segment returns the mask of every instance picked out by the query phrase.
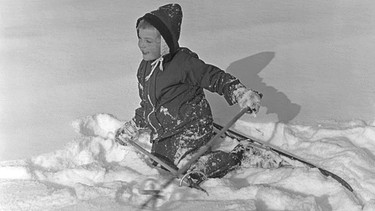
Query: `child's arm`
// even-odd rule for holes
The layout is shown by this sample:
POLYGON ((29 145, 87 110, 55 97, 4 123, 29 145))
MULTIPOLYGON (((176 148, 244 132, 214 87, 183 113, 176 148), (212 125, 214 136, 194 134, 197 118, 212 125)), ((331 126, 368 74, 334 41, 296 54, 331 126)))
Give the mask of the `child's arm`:
POLYGON ((144 109, 142 105, 142 101, 141 103, 141 107, 137 108, 135 111, 135 115, 132 119, 138 128, 142 128, 146 127, 146 125, 144 117, 144 109))
POLYGON ((140 107, 138 107, 135 111, 135 115, 132 119, 138 128, 145 128, 146 126, 145 117, 145 113, 144 104, 145 106, 144 98, 142 96, 142 88, 140 82, 138 85, 139 89, 139 93, 141 101, 140 103, 140 107))
POLYGON ((138 84, 138 90, 139 98, 141 99, 140 106, 135 111, 135 115, 132 119, 135 123, 138 128, 145 128, 147 124, 146 125, 145 118, 145 96, 143 96, 143 85, 141 84, 144 84, 145 72, 141 70, 144 70, 146 65, 146 61, 142 60, 138 68, 137 74, 138 84))
POLYGON ((237 78, 230 74, 213 65, 207 64, 201 60, 197 58, 193 57, 189 57, 186 61, 184 66, 185 72, 184 70, 185 76, 185 82, 189 83, 193 85, 202 87, 212 92, 218 93, 220 95, 224 95, 224 97, 230 106, 238 102, 237 101, 232 93, 238 88, 245 87, 237 78))
POLYGON ((185 64, 186 82, 202 87, 212 92, 216 92, 220 95, 224 95, 224 97, 230 106, 236 103, 239 103, 240 107, 243 108, 250 107, 255 113, 258 112, 260 105, 260 100, 263 96, 259 92, 246 88, 237 78, 215 66, 205 63, 201 60, 194 57, 190 57, 185 64))

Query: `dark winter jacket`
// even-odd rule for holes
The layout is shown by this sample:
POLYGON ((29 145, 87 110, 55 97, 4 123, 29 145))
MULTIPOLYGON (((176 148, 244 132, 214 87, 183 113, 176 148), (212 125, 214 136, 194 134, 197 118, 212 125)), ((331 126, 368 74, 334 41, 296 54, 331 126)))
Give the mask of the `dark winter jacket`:
POLYGON ((147 127, 153 131, 155 139, 159 140, 181 132, 186 127, 192 125, 207 127, 209 132, 212 124, 212 117, 211 110, 205 98, 204 89, 223 95, 230 105, 236 102, 232 98, 232 91, 233 85, 240 83, 235 77, 212 65, 206 64, 193 53, 189 50, 185 48, 180 48, 169 62, 164 63, 164 67, 162 72, 158 66, 151 76, 146 82, 146 77, 151 71, 151 65, 152 61, 142 61, 139 67, 137 75, 139 84, 139 92, 141 100, 141 107, 136 110, 136 114, 134 119, 137 125, 141 127, 147 127), (201 122, 204 118, 205 122, 201 122))
POLYGON ((213 119, 210 107, 205 97, 203 89, 223 95, 230 105, 236 102, 232 95, 235 85, 240 83, 235 77, 212 65, 206 64, 194 53, 186 48, 180 48, 178 43, 180 32, 182 17, 182 12, 181 7, 177 4, 169 4, 161 7, 156 10, 146 14, 137 20, 137 26, 142 19, 147 21, 157 29, 166 42, 170 50, 169 54, 163 56, 162 71, 157 64, 157 68, 151 73, 151 65, 152 61, 142 61, 139 67, 137 74, 139 85, 139 93, 141 100, 140 108, 136 109, 136 113, 133 119, 139 127, 146 127, 152 130, 153 140, 158 141, 181 133, 188 128, 197 127, 202 127, 201 134, 192 134, 197 136, 197 140, 201 136, 212 131, 212 123, 213 119), (146 80, 147 75, 151 77, 146 80))

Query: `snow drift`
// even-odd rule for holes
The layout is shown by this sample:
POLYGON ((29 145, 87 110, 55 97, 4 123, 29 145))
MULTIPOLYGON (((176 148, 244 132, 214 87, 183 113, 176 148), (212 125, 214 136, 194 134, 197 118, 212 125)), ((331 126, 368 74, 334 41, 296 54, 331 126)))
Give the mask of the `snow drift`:
MULTIPOLYGON (((191 209, 208 210, 375 210, 375 126, 358 121, 342 123, 336 122, 318 126, 287 125, 280 123, 253 123, 240 120, 233 128, 256 139, 265 141, 297 155, 340 176, 354 188, 353 194, 334 179, 325 177, 316 169, 310 169, 296 161, 288 161, 295 166, 291 168, 268 169, 252 168, 240 168, 221 179, 210 179, 201 186, 209 192, 209 196, 197 190, 178 186, 176 181, 163 192, 163 198, 157 201, 156 206, 161 210, 187 210, 191 209)), ((23 160, 0 162, 0 210, 33 210, 70 209, 97 210, 106 209, 119 210, 123 209, 134 210, 150 196, 140 194, 149 181, 157 181, 162 184, 171 177, 165 172, 151 167, 150 160, 131 147, 117 144, 113 139, 113 132, 124 123, 110 114, 98 114, 75 120, 72 125, 80 135, 60 150, 23 160)), ((139 141, 142 146, 149 149, 149 136, 142 136, 139 141)))

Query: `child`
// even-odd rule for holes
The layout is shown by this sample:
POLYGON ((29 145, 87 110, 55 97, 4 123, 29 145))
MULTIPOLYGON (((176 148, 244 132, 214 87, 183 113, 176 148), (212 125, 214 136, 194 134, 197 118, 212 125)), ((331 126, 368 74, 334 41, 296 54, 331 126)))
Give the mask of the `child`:
MULTIPOLYGON (((131 139, 136 138, 138 129, 150 129, 152 148, 151 152, 158 157, 177 169, 190 156, 213 137, 213 118, 209 104, 205 97, 203 89, 223 95, 230 106, 238 102, 241 108, 250 108, 252 112, 257 113, 260 106, 261 94, 247 88, 235 77, 212 65, 206 64, 193 52, 186 48, 180 47, 178 42, 180 35, 182 12, 180 5, 176 4, 169 4, 161 7, 156 10, 146 14, 137 20, 136 25, 139 47, 143 56, 137 73, 139 93, 141 100, 140 107, 136 109, 134 118, 117 131, 117 135, 131 139)), ((231 170, 240 165, 244 150, 239 146, 231 153, 226 153, 221 151, 209 152, 193 166, 194 172, 211 177, 221 177, 231 170)), ((197 182, 202 182, 202 176, 197 182)))

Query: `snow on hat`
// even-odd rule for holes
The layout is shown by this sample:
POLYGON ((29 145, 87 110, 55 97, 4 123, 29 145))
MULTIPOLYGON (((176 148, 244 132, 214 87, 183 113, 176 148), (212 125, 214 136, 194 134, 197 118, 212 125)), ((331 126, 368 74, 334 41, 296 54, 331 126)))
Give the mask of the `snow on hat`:
POLYGON ((158 8, 158 9, 145 14, 144 16, 138 19, 136 23, 137 28, 141 20, 145 20, 155 27, 160 33, 166 42, 169 48, 171 53, 175 52, 179 47, 178 40, 179 40, 182 20, 182 10, 180 4, 168 4, 158 8))

